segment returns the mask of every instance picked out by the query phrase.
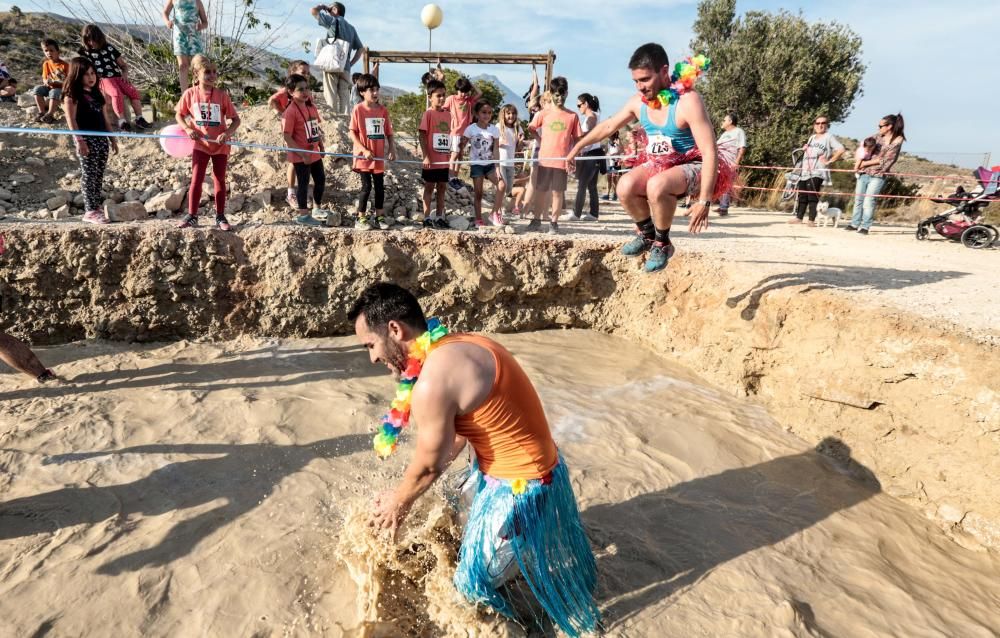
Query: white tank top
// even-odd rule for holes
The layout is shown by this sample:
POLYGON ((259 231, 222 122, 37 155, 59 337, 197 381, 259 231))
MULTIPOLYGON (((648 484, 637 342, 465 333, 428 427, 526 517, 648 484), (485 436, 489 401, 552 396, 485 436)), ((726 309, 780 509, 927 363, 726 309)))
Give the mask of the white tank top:
MULTIPOLYGON (((581 117, 581 130, 584 136, 594 127, 587 127, 587 121, 588 117, 581 117)), ((580 152, 586 153, 596 149, 601 149, 601 143, 596 143, 585 146, 580 152)), ((595 114, 595 127, 599 120, 599 114, 595 114)))

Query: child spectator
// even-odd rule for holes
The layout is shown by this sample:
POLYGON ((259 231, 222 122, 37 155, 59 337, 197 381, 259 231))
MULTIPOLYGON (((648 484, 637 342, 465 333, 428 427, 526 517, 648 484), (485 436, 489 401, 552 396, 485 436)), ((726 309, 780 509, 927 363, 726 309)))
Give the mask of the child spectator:
POLYGON ((473 108, 481 95, 467 77, 458 77, 455 86, 456 94, 447 97, 444 107, 450 111, 450 125, 452 161, 450 173, 452 179, 452 186, 457 189, 463 186, 457 178, 458 167, 457 163, 463 133, 473 120, 473 108))
POLYGON ((497 227, 505 224, 498 212, 502 204, 504 188, 503 183, 498 181, 496 166, 499 155, 499 131, 496 126, 490 123, 493 115, 493 109, 489 102, 481 100, 474 106, 475 121, 467 127, 463 134, 459 153, 460 157, 466 145, 470 145, 470 172, 474 186, 474 207, 475 223, 478 228, 485 225, 482 215, 482 201, 484 193, 484 181, 488 179, 495 186, 495 200, 490 216, 490 222, 497 227))
MULTIPOLYGON (((503 183, 504 192, 511 196, 512 192, 518 148, 523 141, 523 135, 517 109, 513 104, 505 104, 500 110, 498 120, 499 140, 500 178, 503 183)), ((514 215, 520 215, 520 206, 515 203, 514 215)))
POLYGON ((564 206, 567 181, 567 161, 562 159, 551 159, 566 157, 581 134, 580 121, 576 114, 568 110, 564 106, 568 90, 568 83, 565 77, 552 78, 550 85, 552 103, 537 114, 528 127, 536 134, 540 136, 539 162, 532 174, 533 196, 537 202, 532 204, 534 216, 528 227, 529 231, 539 231, 541 209, 547 198, 551 198, 551 212, 549 234, 559 234, 558 219, 564 206))
POLYGON ((35 120, 49 124, 54 122, 60 99, 64 81, 69 69, 69 64, 60 58, 60 49, 58 44, 54 39, 46 38, 41 41, 41 46, 45 59, 42 66, 43 84, 32 89, 31 94, 34 96, 38 112, 35 120))
POLYGON ((107 41, 105 34, 97 25, 89 24, 82 29, 81 35, 83 44, 79 51, 80 55, 89 58, 93 63, 100 80, 100 89, 107 97, 117 118, 118 129, 125 131, 131 130, 131 124, 128 119, 125 107, 125 98, 128 98, 135 116, 135 126, 141 130, 148 129, 152 126, 143 118, 139 92, 128 80, 128 66, 117 49, 107 41))
MULTIPOLYGON (((291 94, 287 87, 288 79, 295 75, 306 79, 307 85, 311 77, 309 63, 302 60, 296 60, 289 63, 288 68, 288 74, 284 85, 268 99, 268 106, 275 111, 278 118, 282 120, 285 112, 292 100, 291 94)), ((296 175, 293 164, 290 163, 287 170, 287 187, 286 200, 293 209, 298 209, 296 190, 296 175)), ((311 96, 308 105, 314 106, 311 96)))
POLYGON ((16 95, 18 84, 17 80, 13 78, 8 79, 0 82, 0 102, 15 103, 17 102, 16 95))
POLYGON ((226 191, 226 172, 230 146, 226 144, 240 124, 240 119, 227 91, 217 87, 218 71, 216 64, 203 55, 196 55, 192 60, 192 70, 196 83, 183 94, 176 108, 176 121, 195 142, 192 158, 192 179, 188 195, 188 213, 179 224, 177 228, 191 228, 197 226, 199 204, 208 164, 211 159, 213 170, 213 188, 216 211, 216 224, 220 230, 228 232, 231 228, 225 215, 226 191), (227 128, 226 119, 231 122, 227 128))
POLYGON ((384 174, 385 164, 381 157, 391 161, 395 159, 393 140, 393 131, 387 108, 379 102, 380 85, 378 79, 370 74, 363 74, 358 81, 358 87, 364 101, 355 106, 352 112, 350 130, 354 148, 353 170, 362 177, 362 190, 359 198, 357 227, 387 230, 390 226, 384 215, 384 174), (369 198, 374 184, 375 193, 374 197, 375 219, 370 221, 366 214, 369 198))
MULTIPOLYGON (((312 98, 308 77, 300 75, 291 75, 286 82, 286 87, 291 97, 291 103, 284 112, 282 128, 286 145, 290 148, 306 151, 323 151, 324 147, 319 115, 312 98)), ((322 155, 307 152, 289 151, 287 157, 297 179, 296 198, 296 223, 309 226, 317 226, 321 224, 315 217, 319 212, 319 207, 325 187, 325 175, 322 155), (313 195, 314 209, 311 215, 308 206, 308 190, 311 175, 314 186, 313 195)))
POLYGON ((430 228, 448 228, 445 216, 445 190, 449 178, 450 144, 450 114, 444 107, 446 94, 445 85, 439 80, 429 79, 425 84, 430 106, 424 113, 418 128, 420 133, 419 138, 423 158, 422 175, 424 183, 423 196, 424 226, 430 228), (435 214, 431 214, 431 196, 436 190, 436 205, 435 214))
POLYGON ((71 61, 63 92, 64 107, 69 129, 83 133, 74 137, 76 150, 81 165, 81 184, 85 205, 84 222, 106 225, 109 221, 101 209, 102 200, 101 195, 104 174, 110 151, 118 153, 116 139, 102 136, 86 136, 85 131, 110 132, 111 127, 106 115, 104 96, 98 87, 98 77, 94 65, 89 58, 80 56, 71 61))
POLYGON ((862 162, 871 160, 879 151, 878 142, 874 136, 865 138, 862 145, 857 150, 855 154, 856 159, 854 169, 857 177, 861 175, 860 166, 862 162))
POLYGON ((606 154, 611 157, 607 160, 607 194, 600 198, 605 201, 617 201, 616 187, 617 185, 621 163, 621 159, 613 159, 613 157, 622 154, 622 149, 620 137, 620 133, 617 131, 610 136, 606 154))
POLYGON ((351 91, 350 96, 351 108, 352 108, 363 101, 357 86, 358 81, 363 74, 361 73, 353 73, 351 77, 351 91))

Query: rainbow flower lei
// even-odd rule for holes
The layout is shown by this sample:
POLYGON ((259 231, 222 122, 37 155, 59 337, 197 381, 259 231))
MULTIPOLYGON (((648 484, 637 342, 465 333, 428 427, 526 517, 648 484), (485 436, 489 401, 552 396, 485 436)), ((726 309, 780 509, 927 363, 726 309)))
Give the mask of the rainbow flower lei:
POLYGON ((373 442, 376 454, 382 458, 386 458, 392 454, 396 447, 399 434, 409 423, 412 391, 427 356, 441 338, 448 334, 448 330, 436 317, 428 320, 428 330, 416 339, 411 347, 405 369, 401 374, 395 397, 391 403, 389 412, 383 416, 380 429, 373 442))
POLYGON ((641 100, 654 110, 669 106, 671 102, 678 100, 683 94, 691 90, 698 78, 710 69, 711 60, 703 55, 696 55, 675 64, 671 77, 671 82, 668 88, 659 92, 653 100, 647 100, 644 96, 641 100))

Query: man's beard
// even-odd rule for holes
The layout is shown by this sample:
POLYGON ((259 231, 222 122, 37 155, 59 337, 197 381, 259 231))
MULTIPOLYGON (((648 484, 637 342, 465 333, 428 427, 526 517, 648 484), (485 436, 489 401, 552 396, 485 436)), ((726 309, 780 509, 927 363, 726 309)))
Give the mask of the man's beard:
POLYGON ((408 358, 408 352, 403 344, 389 338, 386 349, 387 350, 386 357, 387 361, 394 369, 394 376, 398 380, 406 369, 408 358))

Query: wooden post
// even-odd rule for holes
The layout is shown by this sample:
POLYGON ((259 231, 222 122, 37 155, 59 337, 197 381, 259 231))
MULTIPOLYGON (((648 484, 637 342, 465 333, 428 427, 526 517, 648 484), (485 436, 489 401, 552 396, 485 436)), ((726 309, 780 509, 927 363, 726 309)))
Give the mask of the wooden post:
POLYGON ((363 48, 363 63, 364 73, 366 74, 370 73, 370 68, 369 51, 367 47, 363 48))
POLYGON ((544 87, 540 87, 540 93, 548 90, 553 76, 554 70, 555 53, 551 50, 549 50, 546 65, 546 75, 544 87))

